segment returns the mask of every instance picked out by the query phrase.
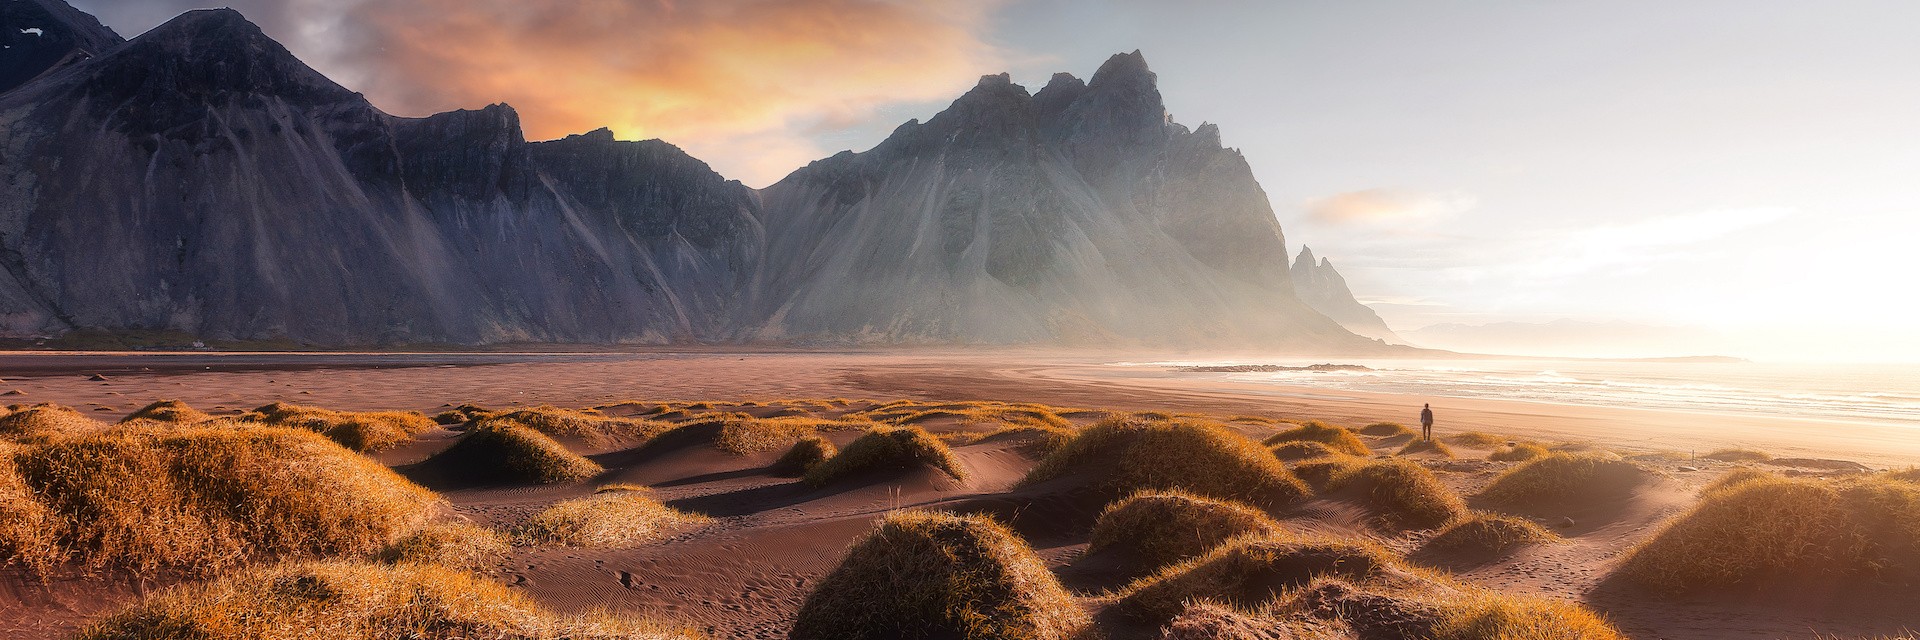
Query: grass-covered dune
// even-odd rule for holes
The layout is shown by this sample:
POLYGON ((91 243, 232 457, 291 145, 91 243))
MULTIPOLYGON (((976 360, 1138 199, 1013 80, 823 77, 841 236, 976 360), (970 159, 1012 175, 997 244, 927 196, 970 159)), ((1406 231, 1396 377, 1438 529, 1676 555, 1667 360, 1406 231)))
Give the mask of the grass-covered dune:
POLYGON ((1567 504, 1613 497, 1627 493, 1650 478, 1650 472, 1640 465, 1609 454, 1597 452, 1576 453, 1556 452, 1520 464, 1502 474, 1483 490, 1479 496, 1495 503, 1523 508, 1546 505, 1567 504))
POLYGON ((956 479, 965 480, 966 473, 945 443, 919 427, 876 427, 859 437, 832 456, 816 464, 804 474, 805 483, 815 486, 823 486, 845 477, 863 472, 911 469, 923 465, 938 469, 956 479))
POLYGON ((1114 499, 1141 490, 1177 490, 1204 497, 1238 501, 1269 509, 1291 505, 1312 496, 1312 491, 1280 462, 1268 448, 1216 423, 1187 419, 1164 419, 1145 416, 1116 416, 1081 431, 1063 447, 1044 458, 1021 482, 1026 486, 1077 475, 1114 499))
POLYGON ((313 562, 247 570, 206 583, 178 586, 86 627, 75 640, 177 639, 182 640, 459 640, 482 639, 567 640, 696 640, 698 633, 651 623, 605 617, 563 617, 543 609, 515 590, 460 570, 429 564, 386 565, 339 562, 313 562))
POLYGON ((1280 432, 1266 439, 1263 444, 1270 447, 1290 442, 1315 442, 1320 443, 1337 452, 1357 456, 1371 456, 1371 450, 1352 432, 1343 428, 1329 425, 1319 421, 1310 421, 1296 427, 1280 432))
POLYGON ((512 421, 483 421, 474 426, 454 445, 430 458, 426 463, 450 474, 475 481, 510 483, 551 483, 580 481, 596 476, 605 470, 600 465, 574 453, 545 433, 512 421))
POLYGON ((1232 538, 1247 535, 1271 535, 1281 532, 1281 526, 1256 508, 1228 501, 1212 499, 1175 491, 1149 491, 1135 494, 1112 504, 1100 515, 1091 532, 1087 554, 1113 550, 1123 552, 1150 570, 1203 554, 1232 538))
POLYGON ((10 516, 0 526, 0 553, 17 563, 42 568, 73 562, 84 567, 135 570, 165 569, 204 574, 261 559, 325 557, 371 553, 429 520, 438 510, 439 498, 384 467, 310 431, 278 428, 119 430, 43 443, 5 446, 0 464, 0 512, 10 516))
POLYGON ((947 638, 965 640, 1065 640, 1073 637, 1090 623, 1087 615, 1022 539, 990 519, 911 511, 889 515, 875 529, 853 545, 840 565, 822 579, 802 606, 790 635, 794 640, 892 640, 902 638, 947 638))
POLYGON ((1920 486, 1883 476, 1842 479, 1791 478, 1743 469, 1707 488, 1700 503, 1634 550, 1619 570, 1621 576, 1639 583, 1671 591, 1750 588, 1770 584, 1802 584, 1840 580, 1857 584, 1890 583, 1909 588, 1920 583, 1920 486))

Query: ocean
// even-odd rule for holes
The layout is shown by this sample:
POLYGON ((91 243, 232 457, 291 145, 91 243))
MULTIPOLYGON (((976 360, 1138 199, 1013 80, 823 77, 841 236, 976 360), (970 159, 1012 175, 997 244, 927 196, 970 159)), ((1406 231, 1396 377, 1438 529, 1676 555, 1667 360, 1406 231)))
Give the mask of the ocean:
POLYGON ((1900 425, 1920 428, 1920 365, 1858 364, 1792 364, 1740 362, 1634 362, 1587 360, 1400 360, 1341 359, 1335 360, 1244 359, 1113 363, 1117 366, 1171 368, 1188 366, 1353 364, 1368 367, 1366 371, 1306 371, 1191 373, 1185 375, 1219 376, 1235 381, 1446 398, 1486 398, 1566 404, 1726 413, 1746 413, 1900 425))

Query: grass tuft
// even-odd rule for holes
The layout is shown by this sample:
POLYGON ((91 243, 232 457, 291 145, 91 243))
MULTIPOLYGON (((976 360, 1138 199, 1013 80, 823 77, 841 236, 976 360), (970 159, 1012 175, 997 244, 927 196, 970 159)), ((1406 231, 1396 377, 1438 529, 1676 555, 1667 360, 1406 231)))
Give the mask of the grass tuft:
POLYGON ((300 559, 372 553, 431 518, 440 503, 437 497, 384 467, 309 431, 274 428, 241 430, 185 428, 175 430, 114 432, 12 449, 11 461, 18 476, 0 481, 14 490, 0 510, 39 518, 56 545, 36 547, 41 557, 24 559, 28 566, 74 562, 85 568, 111 568, 138 571, 162 569, 201 574, 270 558, 300 559))
POLYGON ((160 400, 148 405, 125 417, 120 422, 124 424, 143 420, 166 423, 187 424, 204 422, 213 419, 212 415, 195 409, 180 400, 160 400))
POLYGON ((671 424, 642 419, 614 417, 603 415, 596 411, 573 410, 549 406, 495 413, 478 419, 474 424, 475 428, 513 424, 525 427, 554 438, 566 438, 575 439, 595 447, 634 443, 647 440, 675 427, 671 424))
POLYGON ((1920 486, 1881 477, 1868 477, 1832 480, 1736 472, 1705 493, 1699 504, 1631 552, 1619 571, 1628 578, 1665 591, 1684 591, 1709 588, 1736 588, 1835 580, 1857 583, 1876 581, 1904 585, 1920 584, 1920 486))
POLYGON ((1449 459, 1455 457, 1452 449, 1440 441, 1428 439, 1415 439, 1403 447, 1396 455, 1405 456, 1423 453, 1430 453, 1449 459))
POLYGON ((1253 609, 1289 591, 1304 586, 1318 577, 1330 576, 1365 582, 1401 571, 1397 557, 1371 542, 1322 539, 1271 539, 1245 536, 1221 545, 1206 555, 1166 568, 1159 573, 1139 579, 1124 588, 1115 608, 1124 617, 1160 625, 1181 613, 1187 603, 1205 598, 1239 609, 1253 609))
POLYGON ((1737 448, 1724 448, 1712 452, 1699 457, 1705 459, 1726 462, 1757 462, 1771 460, 1774 456, 1765 452, 1751 449, 1737 448))
POLYGON ((1250 534, 1268 537, 1281 533, 1281 527, 1258 509, 1237 503, 1207 498, 1179 492, 1141 492, 1109 505, 1094 524, 1087 553, 1116 548, 1141 561, 1145 570, 1153 570, 1203 554, 1232 538, 1250 534))
POLYGON ((1277 459, 1289 461, 1304 460, 1337 455, 1346 455, 1321 442, 1307 441, 1293 441, 1272 445, 1271 450, 1277 459))
POLYGON ((837 450, 831 442, 818 435, 809 435, 801 438, 771 466, 777 474, 793 476, 802 476, 826 460, 836 456, 837 450))
POLYGON ((1378 437, 1392 437, 1416 434, 1413 430, 1401 424, 1392 422, 1376 422, 1357 429, 1360 434, 1378 437))
POLYGON ((1269 509, 1293 504, 1311 496, 1311 490, 1297 478, 1267 449, 1237 432, 1217 424, 1190 420, 1167 420, 1133 416, 1115 416, 1081 431, 1074 439, 1036 465, 1020 483, 1025 486, 1079 472, 1096 478, 1100 489, 1119 497, 1143 490, 1178 490, 1206 497, 1238 501, 1269 509))
POLYGON ((708 518, 670 508, 653 499, 646 488, 632 485, 610 485, 587 497, 563 501, 532 517, 523 530, 523 536, 531 542, 572 546, 614 548, 634 546, 661 539, 680 527, 707 522, 708 518))
POLYGON ((510 588, 455 569, 427 564, 389 565, 329 562, 293 564, 250 570, 207 583, 187 585, 168 590, 87 627, 76 637, 80 640, 171 639, 216 640, 305 640, 323 638, 346 640, 510 638, 532 640, 696 640, 699 635, 646 622, 556 616, 510 588))
POLYGON ((378 554, 379 560, 390 563, 432 564, 457 569, 480 570, 503 561, 511 548, 506 538, 494 530, 464 522, 445 522, 427 526, 389 545, 378 554))
POLYGON ((1470 431, 1446 436, 1444 440, 1456 445, 1472 448, 1486 448, 1503 445, 1513 440, 1508 437, 1476 431, 1470 431))
POLYGON ((1504 446, 1496 449, 1488 455, 1488 460, 1504 462, 1522 462, 1546 456, 1550 452, 1545 448, 1536 444, 1526 443, 1518 443, 1512 446, 1504 446))
POLYGON ((1299 478, 1307 483, 1317 491, 1327 491, 1337 484, 1340 479, 1369 464, 1369 459, 1341 454, 1300 461, 1292 467, 1292 472, 1299 478))
POLYGON ((1517 506, 1549 504, 1563 504, 1623 494, 1647 480, 1648 472, 1639 465, 1606 453, 1553 453, 1518 465, 1499 476, 1480 495, 1493 502, 1517 506))
POLYGON ((601 466, 572 452, 542 432, 511 422, 485 422, 474 427, 452 446, 428 460, 451 472, 486 481, 551 483, 579 481, 593 477, 604 471, 601 466))
POLYGON ((804 479, 810 486, 823 486, 845 476, 864 471, 908 469, 918 465, 928 465, 939 469, 956 479, 965 480, 966 474, 946 444, 919 427, 877 427, 870 430, 833 456, 818 464, 805 474, 804 479))
POLYGON ((1087 615, 1022 539, 988 518, 908 511, 888 515, 875 529, 853 545, 840 565, 824 578, 802 606, 790 635, 794 640, 876 640, 917 637, 969 640, 1063 640, 1073 637, 1090 623, 1087 615))
POLYGON ((1338 452, 1358 456, 1367 456, 1372 454, 1365 444, 1351 432, 1343 428, 1332 426, 1319 421, 1310 421, 1297 427, 1276 434, 1265 440, 1263 444, 1271 447, 1285 442, 1308 441, 1321 443, 1338 452))
POLYGON ((319 433, 350 449, 365 452, 382 451, 410 441, 416 436, 438 426, 432 419, 418 412, 344 412, 277 402, 257 409, 243 417, 267 425, 306 429, 319 433))
POLYGON ((1423 550, 1480 555, 1496 555, 1519 546, 1557 541, 1560 537, 1533 522, 1522 518, 1493 513, 1475 512, 1443 528, 1425 543, 1423 550))
POLYGON ((1050 454, 1060 449, 1073 439, 1075 432, 1071 429, 1048 426, 1032 425, 1008 425, 997 429, 982 436, 973 442, 980 443, 1007 441, 1017 441, 1022 443, 1022 448, 1030 452, 1042 455, 1050 454))
POLYGON ((1399 531, 1427 529, 1443 526, 1467 514, 1467 509, 1461 498, 1443 484, 1425 467, 1409 461, 1389 459, 1371 462, 1334 478, 1329 486, 1335 490, 1352 490, 1362 495, 1365 503, 1376 515, 1378 524, 1384 528, 1399 531))
POLYGON ((72 408, 55 404, 42 404, 15 408, 0 417, 0 438, 23 442, 42 442, 97 433, 107 429, 107 424, 87 416, 72 408))

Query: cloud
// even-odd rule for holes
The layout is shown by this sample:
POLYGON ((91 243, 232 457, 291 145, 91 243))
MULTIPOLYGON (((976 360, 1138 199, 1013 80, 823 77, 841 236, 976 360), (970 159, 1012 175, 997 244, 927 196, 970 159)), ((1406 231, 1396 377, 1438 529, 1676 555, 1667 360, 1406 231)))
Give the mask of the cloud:
MULTIPOLYGON (((882 106, 950 99, 1003 61, 999 51, 981 37, 998 2, 947 0, 229 0, 305 60, 393 114, 415 116, 506 101, 518 110, 530 139, 548 139, 610 126, 621 139, 662 138, 688 149, 730 175, 760 185, 825 154, 809 136, 867 121, 882 106)), ((87 3, 111 23, 147 19, 190 6, 190 0, 96 0, 87 3)))
POLYGON ((1349 192, 1305 200, 1305 211, 1317 221, 1336 224, 1398 224, 1427 222, 1445 219, 1475 209, 1479 200, 1472 195, 1457 191, 1429 192, 1376 188, 1349 192))

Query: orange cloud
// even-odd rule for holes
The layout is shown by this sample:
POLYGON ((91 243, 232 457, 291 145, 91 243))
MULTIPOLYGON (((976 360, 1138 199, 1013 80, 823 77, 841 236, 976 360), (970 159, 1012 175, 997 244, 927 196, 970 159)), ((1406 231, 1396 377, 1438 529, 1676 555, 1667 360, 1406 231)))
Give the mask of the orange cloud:
POLYGON ((1478 205, 1477 199, 1470 195, 1457 192, 1418 192, 1387 189, 1367 189, 1307 200, 1304 204, 1307 212, 1318 220, 1334 223, 1413 223, 1441 219, 1471 210, 1478 205))
POLYGON ((805 132, 864 120, 882 105, 950 98, 1000 62, 997 51, 977 37, 994 4, 964 0, 650 0, 417 0, 352 4, 342 16, 350 44, 329 52, 329 67, 347 66, 357 87, 385 110, 409 116, 507 101, 519 111, 530 139, 547 139, 609 126, 623 139, 664 138, 752 184, 766 184, 822 154, 805 132))

